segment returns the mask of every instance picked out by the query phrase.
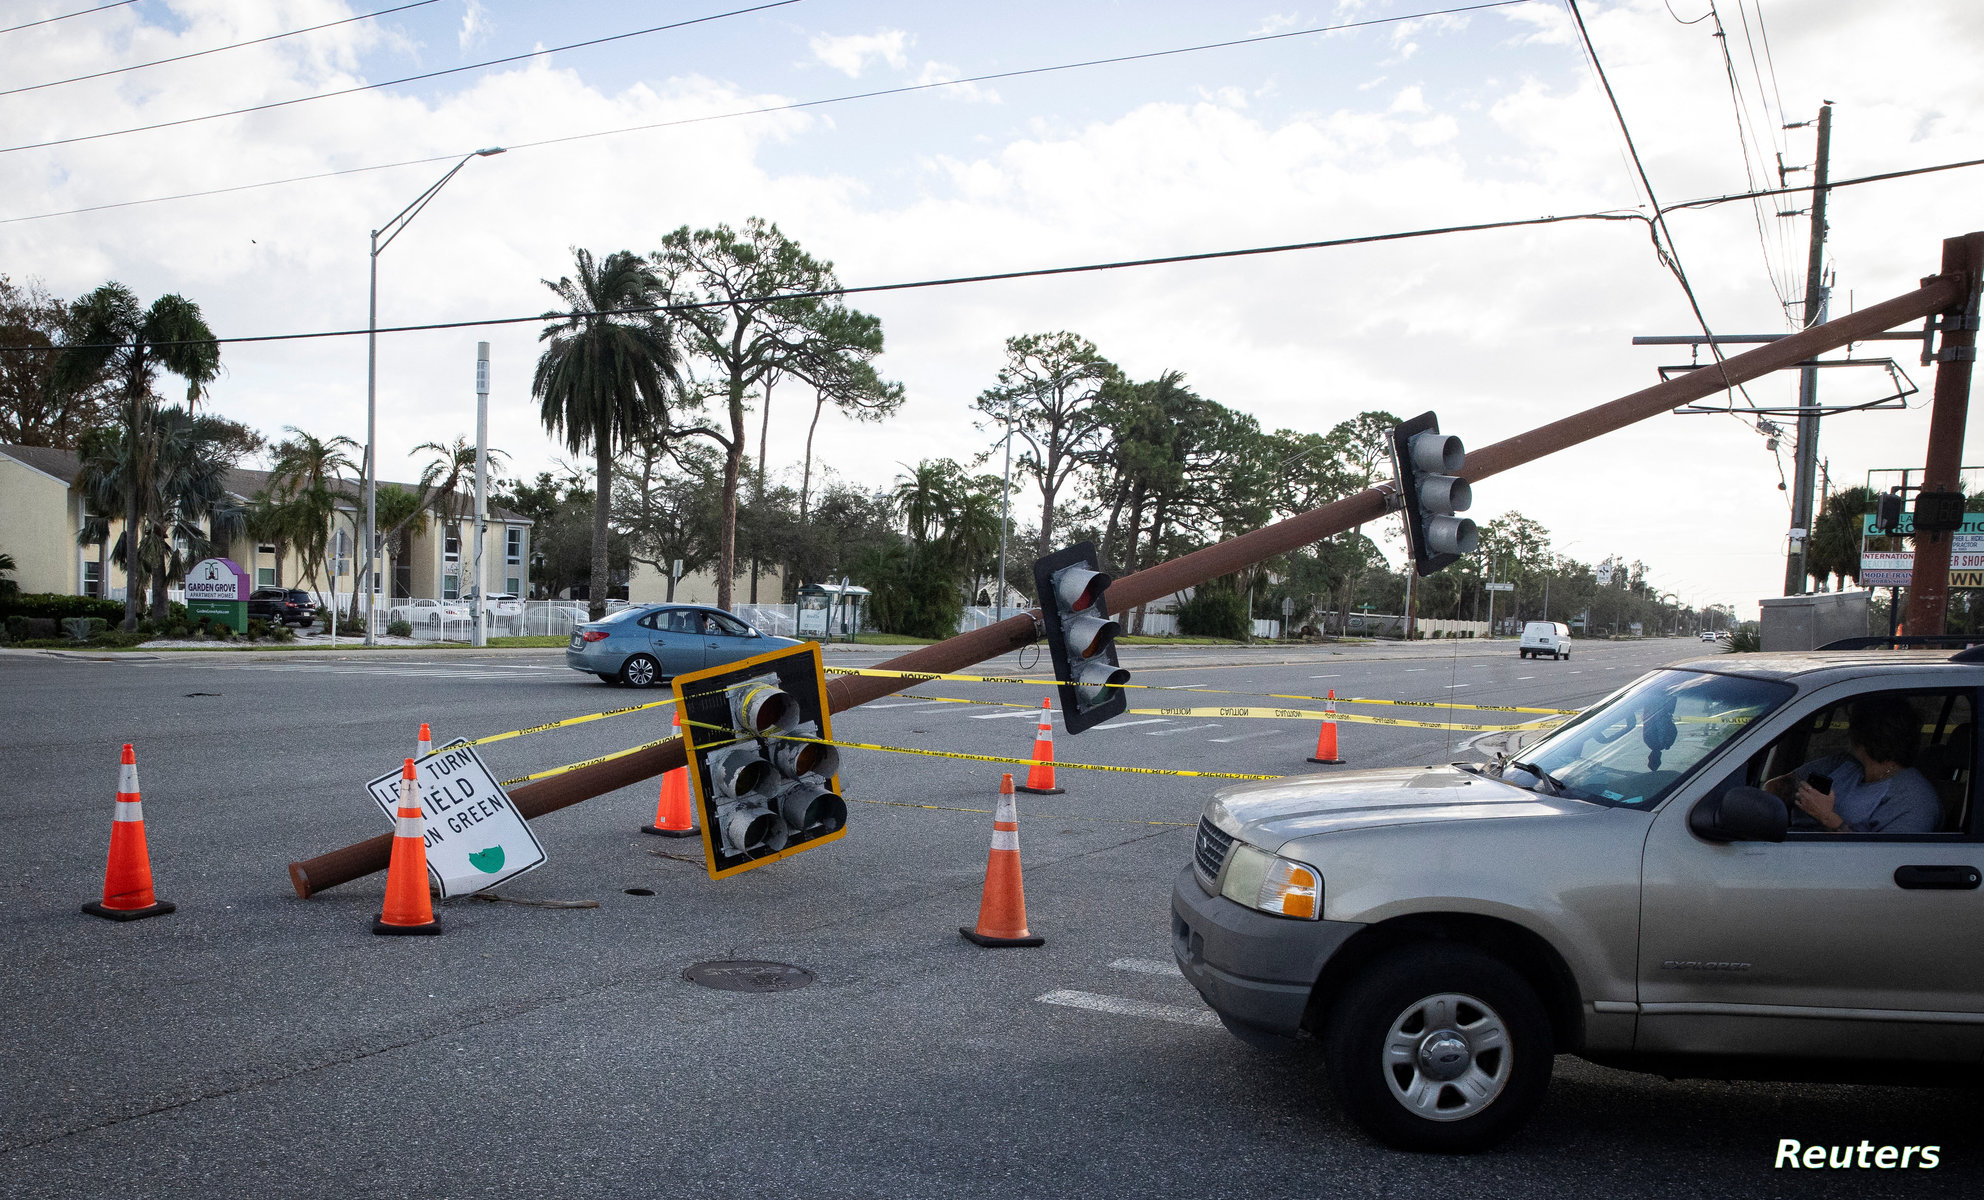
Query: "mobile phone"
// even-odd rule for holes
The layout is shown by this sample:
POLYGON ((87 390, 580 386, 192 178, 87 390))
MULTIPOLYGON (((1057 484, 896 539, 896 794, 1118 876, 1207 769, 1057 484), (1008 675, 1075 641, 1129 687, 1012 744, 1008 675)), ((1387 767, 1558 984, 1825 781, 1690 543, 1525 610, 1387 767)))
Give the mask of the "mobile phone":
POLYGON ((1830 795, 1833 789, 1833 782, 1830 776, 1822 774, 1814 773, 1807 776, 1805 781, 1816 790, 1830 795))

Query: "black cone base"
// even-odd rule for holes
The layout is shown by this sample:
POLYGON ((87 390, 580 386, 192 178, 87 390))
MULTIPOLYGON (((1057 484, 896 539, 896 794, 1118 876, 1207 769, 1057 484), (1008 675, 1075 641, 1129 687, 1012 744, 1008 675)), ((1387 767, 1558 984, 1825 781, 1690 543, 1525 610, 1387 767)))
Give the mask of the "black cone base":
POLYGON ((1045 940, 1043 936, 1030 936, 1018 938, 1003 938, 979 934, 973 929, 961 927, 959 931, 965 939, 978 945, 990 948, 1035 947, 1043 945, 1045 940))
POLYGON ((1340 765, 1348 761, 1341 758, 1325 759, 1310 757, 1306 760, 1311 763, 1326 765, 1340 765))
POLYGON ((375 918, 372 929, 376 935, 397 936, 432 936, 441 934, 442 930, 438 918, 420 926, 387 925, 382 918, 375 918))
POLYGON ((1036 788, 1031 786, 1021 785, 1014 789, 1019 792, 1040 795, 1046 795, 1065 794, 1065 789, 1057 787, 1043 788, 1036 788))
POLYGON ((651 835, 673 838, 688 838, 701 836, 699 830, 693 827, 686 830, 669 830, 652 825, 642 826, 641 832, 651 835))
POLYGON ((159 901, 147 907, 135 909, 113 909, 105 907, 100 901, 90 901, 81 905, 81 912, 119 922, 129 922, 172 913, 177 909, 173 902, 159 901))

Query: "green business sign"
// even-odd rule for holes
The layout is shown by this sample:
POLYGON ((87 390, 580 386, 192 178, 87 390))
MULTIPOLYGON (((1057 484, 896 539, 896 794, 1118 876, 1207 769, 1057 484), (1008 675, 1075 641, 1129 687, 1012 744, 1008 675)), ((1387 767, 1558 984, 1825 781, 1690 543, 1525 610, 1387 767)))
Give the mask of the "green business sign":
POLYGON ((214 624, 227 626, 238 632, 247 632, 248 573, 237 563, 227 558, 209 558, 196 563, 187 576, 185 586, 188 610, 195 620, 203 616, 210 618, 214 624))

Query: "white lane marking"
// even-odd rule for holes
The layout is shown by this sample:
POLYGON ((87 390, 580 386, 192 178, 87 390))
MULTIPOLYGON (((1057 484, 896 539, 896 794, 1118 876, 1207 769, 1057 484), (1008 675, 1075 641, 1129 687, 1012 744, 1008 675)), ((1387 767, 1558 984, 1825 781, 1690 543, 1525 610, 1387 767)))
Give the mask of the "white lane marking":
POLYGON ((1536 676, 1522 676, 1515 679, 1518 681, 1525 681, 1534 679, 1536 676))
POLYGON ((1427 670, 1427 668, 1409 668, 1405 669, 1407 673, 1416 672, 1422 672, 1427 670))
POLYGON ((1308 678, 1315 679, 1321 679, 1341 677, 1340 674, 1325 674, 1323 675, 1313 675, 1308 678))
POLYGON ((1182 972, 1174 961, 1166 960, 1131 958, 1120 958, 1108 963, 1110 969, 1128 972, 1152 975, 1165 975, 1182 977, 1182 972))
POLYGON ((892 704, 880 704, 872 702, 859 706, 870 711, 880 711, 894 708, 915 707, 923 702, 917 701, 906 701, 892 704))
POLYGON ((1169 723, 1167 718, 1148 718, 1143 720, 1120 723, 1108 722, 1092 727, 1092 731, 1099 730, 1116 730, 1154 723, 1169 723))
POLYGON ((1464 683, 1455 683, 1443 686, 1448 689, 1466 688, 1470 686, 1470 684, 1464 683))
POLYGON ((1145 685, 1153 690, 1194 690, 1192 691, 1204 690, 1203 685, 1145 685))
POLYGON ((1022 710, 985 714, 970 714, 969 719, 983 720, 1017 718, 1037 718, 1043 710, 1026 709, 1022 710))
POLYGON ((1243 741, 1255 738, 1270 736, 1279 731, 1273 730, 1266 730, 1257 732, 1241 734, 1235 736, 1215 739, 1209 739, 1210 742, 1223 744, 1243 741))
POLYGON ((1567 673, 1575 674, 1582 673, 1581 670, 1572 670, 1567 673))
POLYGON ((1168 730, 1147 732, 1144 736, 1167 736, 1180 733, 1211 728, 1221 728, 1221 723, 1216 722, 1190 726, 1180 727, 1168 730))
POLYGON ((1058 990, 1036 997, 1037 1002, 1117 1015, 1144 1017, 1199 1027, 1218 1027, 1218 1017, 1209 1010, 1153 1003, 1134 999, 1068 990, 1058 990))

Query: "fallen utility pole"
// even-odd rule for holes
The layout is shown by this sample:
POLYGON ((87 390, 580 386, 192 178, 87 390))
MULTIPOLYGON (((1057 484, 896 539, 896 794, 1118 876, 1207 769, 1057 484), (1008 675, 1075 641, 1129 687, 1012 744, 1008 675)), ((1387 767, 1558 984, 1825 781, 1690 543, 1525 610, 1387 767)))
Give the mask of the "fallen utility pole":
MULTIPOLYGON (((1975 285, 1976 276, 1959 271, 1928 278, 1917 290, 1515 436, 1467 455, 1468 478, 1475 481, 1523 465, 1882 331, 1964 305, 1975 285)), ((1122 612, 1380 518, 1389 510, 1393 487, 1387 482, 1333 503, 1135 573, 1111 583, 1107 596, 1113 611, 1122 612)), ((530 820, 685 765, 683 742, 678 740, 518 788, 509 795, 519 812, 530 820)), ((889 660, 876 669, 927 673, 954 672, 1031 644, 1038 638, 1036 615, 1030 611, 889 660)), ((392 836, 388 833, 289 866, 294 888, 302 898, 386 868, 392 836)), ((915 685, 919 680, 843 675, 828 684, 829 707, 837 713, 915 685)))

